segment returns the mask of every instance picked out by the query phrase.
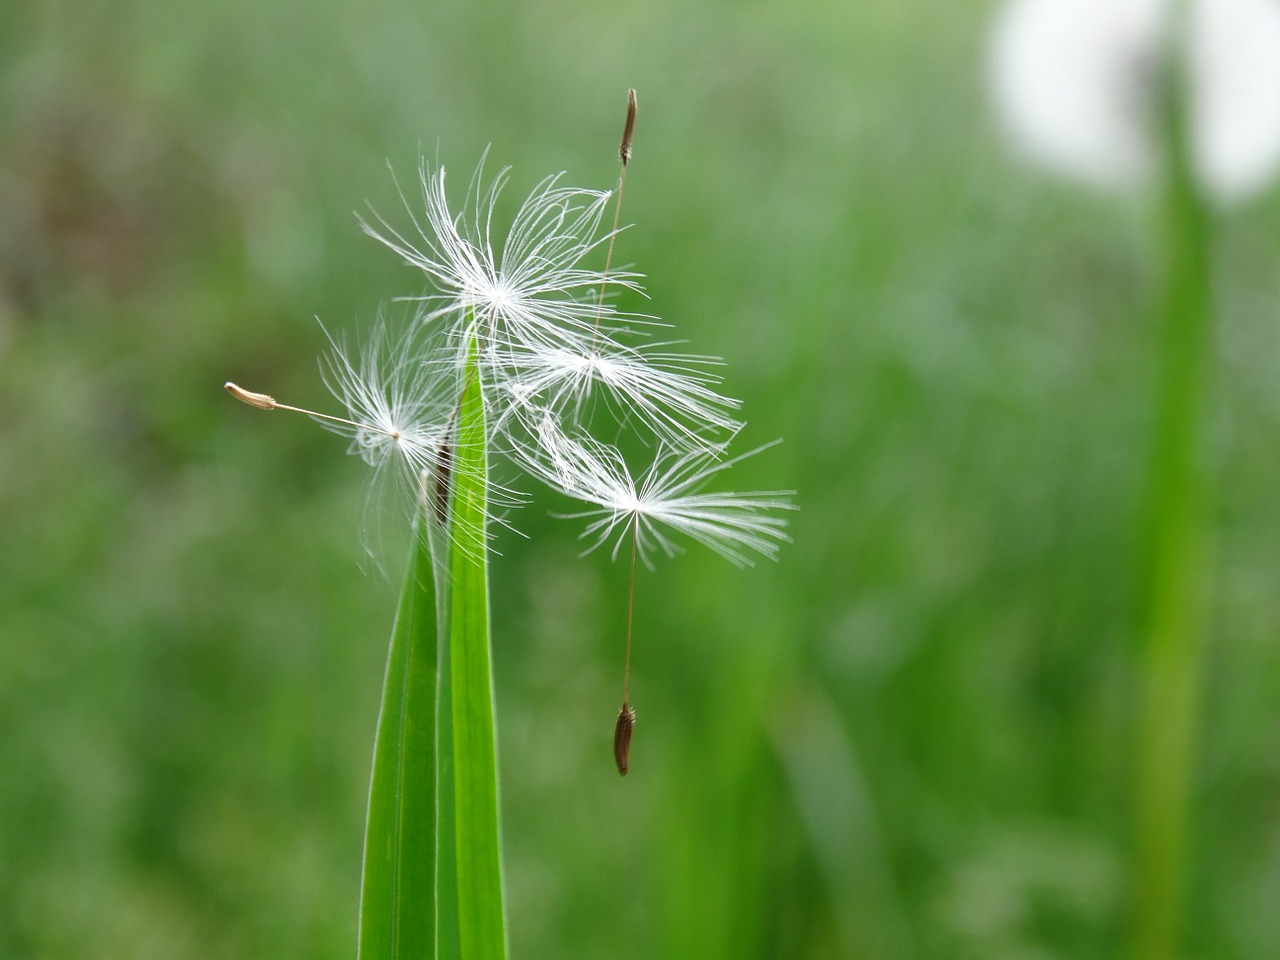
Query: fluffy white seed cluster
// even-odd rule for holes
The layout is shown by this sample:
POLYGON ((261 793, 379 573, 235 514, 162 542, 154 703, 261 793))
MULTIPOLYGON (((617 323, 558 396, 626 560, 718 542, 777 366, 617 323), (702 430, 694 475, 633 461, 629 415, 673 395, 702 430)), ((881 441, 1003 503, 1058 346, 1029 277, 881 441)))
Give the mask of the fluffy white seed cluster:
MULTIPOLYGON (((717 358, 678 352, 678 343, 653 337, 664 326, 655 317, 619 312, 611 296, 624 290, 643 294, 637 272, 588 267, 618 233, 603 222, 613 193, 563 186, 559 175, 540 182, 520 206, 505 235, 495 225, 495 213, 508 178, 506 169, 485 185, 483 160, 457 213, 449 206, 444 168, 420 167, 421 213, 406 201, 413 228, 399 231, 378 215, 363 223, 364 230, 425 275, 428 288, 416 297, 420 307, 402 334, 390 335, 384 322, 356 352, 335 340, 326 362, 326 382, 356 425, 332 425, 379 474, 392 470, 415 491, 425 514, 442 518, 455 463, 456 421, 470 356, 481 379, 490 449, 504 450, 526 473, 584 504, 589 548, 633 537, 644 563, 657 551, 671 554, 679 550, 674 531, 704 544, 736 564, 751 564, 754 555, 773 557, 787 536, 781 511, 792 509, 789 492, 705 493, 707 482, 761 448, 730 458, 727 449, 744 425, 736 416, 739 403, 718 393, 717 358), (655 451, 646 468, 634 473, 620 449, 590 435, 600 423, 633 447, 655 451)), ((491 501, 510 503, 504 491, 490 488, 491 501)))

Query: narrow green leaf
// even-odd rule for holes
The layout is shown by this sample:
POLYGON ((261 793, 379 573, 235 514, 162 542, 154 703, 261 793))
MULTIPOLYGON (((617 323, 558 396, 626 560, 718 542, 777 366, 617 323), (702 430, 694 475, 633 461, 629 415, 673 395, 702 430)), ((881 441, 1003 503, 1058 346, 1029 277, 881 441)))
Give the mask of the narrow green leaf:
POLYGON ((401 596, 390 646, 374 749, 366 830, 358 939, 360 960, 429 960, 435 956, 436 927, 435 852, 436 810, 436 725, 438 661, 436 596, 431 551, 427 536, 419 529, 401 596))
MULTIPOLYGON (((437 870, 436 874, 437 914, 437 957, 441 960, 455 960, 462 957, 458 928, 457 857, 454 791, 452 696, 449 665, 450 654, 449 631, 443 627, 440 633, 439 680, 437 754, 437 870)), ((449 603, 450 584, 446 576, 442 585, 444 593, 436 595, 445 608, 449 603)), ((438 569, 447 569, 448 546, 436 554, 438 569)))
POLYGON ((450 559, 449 694, 452 731, 453 826, 456 856, 456 902, 460 956, 466 960, 504 960, 506 953, 501 864, 494 711, 489 629, 489 607, 485 535, 486 513, 486 439, 481 387, 472 356, 457 424, 450 559))
POLYGON ((1195 797, 1202 725, 1206 635, 1210 614, 1212 583, 1211 473, 1206 466, 1210 425, 1208 398, 1215 359, 1212 217, 1197 178, 1186 76, 1176 74, 1164 106, 1165 214, 1161 235, 1167 257, 1162 326, 1157 347, 1158 365, 1144 524, 1139 544, 1143 594, 1142 705, 1137 734, 1134 843, 1133 956, 1145 960, 1183 955, 1197 814, 1195 797))

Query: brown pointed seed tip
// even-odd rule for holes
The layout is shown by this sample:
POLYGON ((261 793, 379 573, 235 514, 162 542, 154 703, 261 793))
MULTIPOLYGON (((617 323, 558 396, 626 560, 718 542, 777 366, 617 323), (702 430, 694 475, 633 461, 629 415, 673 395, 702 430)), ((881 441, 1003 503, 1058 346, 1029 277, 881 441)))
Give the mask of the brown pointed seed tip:
POLYGON ((277 402, 271 396, 246 390, 229 381, 224 384, 225 388, 232 396, 253 407, 264 410, 274 410, 277 402))
POLYGON ((629 752, 635 721, 635 711, 624 701, 617 718, 614 735, 614 749, 615 761, 620 775, 626 776, 629 768, 629 752))
POLYGON ((451 442, 447 439, 440 444, 435 453, 434 475, 432 481, 432 497, 436 518, 440 525, 447 524, 449 499, 452 487, 453 448, 451 442))
POLYGON ((628 163, 631 157, 637 109, 636 89, 628 89, 626 118, 619 150, 619 156, 624 168, 628 163))

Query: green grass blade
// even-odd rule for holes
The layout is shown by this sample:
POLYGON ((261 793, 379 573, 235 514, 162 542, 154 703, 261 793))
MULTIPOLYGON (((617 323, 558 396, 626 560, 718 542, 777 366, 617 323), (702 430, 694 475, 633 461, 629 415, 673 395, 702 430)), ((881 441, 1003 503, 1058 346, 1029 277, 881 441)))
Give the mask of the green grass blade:
MULTIPOLYGON (((438 824, 437 839, 437 957, 443 960, 455 960, 462 957, 458 925, 457 862, 454 792, 452 697, 449 664, 449 633, 446 627, 440 634, 441 641, 438 708, 437 767, 438 776, 437 803, 438 824)), ((442 606, 448 606, 451 587, 446 577, 443 596, 438 595, 442 606)), ((448 568, 448 545, 436 555, 442 568, 448 568)))
POLYGON ((401 596, 391 642, 375 742, 366 831, 358 938, 359 960, 422 960, 436 956, 435 836, 436 826, 436 715, 438 663, 436 598, 431 551, 425 535, 419 530, 401 596))
POLYGON ((449 694, 452 731, 453 826, 456 855, 456 902, 460 956, 470 960, 502 960, 506 955, 504 914, 500 859, 500 841, 493 691, 490 650, 486 542, 486 438, 481 386, 471 366, 458 415, 450 567, 449 694))
POLYGON ((1195 794, 1212 570, 1211 488, 1207 460, 1208 416, 1206 410, 1215 350, 1210 209, 1200 191, 1192 152, 1188 94, 1182 77, 1177 77, 1177 86, 1169 92, 1164 129, 1166 153, 1165 216, 1161 225, 1167 260, 1152 449, 1149 466, 1145 527, 1140 543, 1144 597, 1141 706, 1136 773, 1134 920, 1133 955, 1140 960, 1161 960, 1183 954, 1197 810, 1195 794))

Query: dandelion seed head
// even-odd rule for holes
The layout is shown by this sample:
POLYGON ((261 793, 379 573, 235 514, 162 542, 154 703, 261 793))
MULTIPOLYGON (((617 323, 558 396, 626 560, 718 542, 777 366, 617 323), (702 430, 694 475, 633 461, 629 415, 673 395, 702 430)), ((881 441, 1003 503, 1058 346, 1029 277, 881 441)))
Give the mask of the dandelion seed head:
POLYGON ((507 315, 519 302, 519 291, 504 277, 498 275, 472 284, 470 289, 464 291, 463 301, 466 306, 473 308, 479 308, 481 313, 489 312, 500 315, 507 315))
POLYGON ((607 505, 612 509, 624 513, 638 514, 654 512, 650 510, 645 501, 633 493, 629 491, 623 495, 615 497, 613 503, 607 505))
POLYGON ((608 337, 596 336, 593 341, 512 353, 507 359, 508 366, 502 385, 524 404, 537 402, 566 420, 583 420, 588 406, 598 399, 614 408, 620 419, 637 422, 667 444, 701 446, 712 442, 708 437, 734 435, 743 425, 730 414, 739 404, 712 389, 717 380, 705 368, 720 363, 717 358, 671 353, 662 349, 670 344, 656 344, 643 348, 627 347, 608 337))
MULTIPOLYGON (((498 236, 494 223, 495 210, 509 177, 505 168, 485 187, 482 160, 459 212, 452 211, 446 191, 444 169, 422 166, 419 177, 424 210, 420 216, 402 193, 413 229, 401 231, 375 212, 372 222, 362 221, 362 228, 426 275, 433 289, 417 298, 429 306, 424 319, 468 323, 472 317, 481 324, 487 345, 532 348, 559 343, 620 319, 611 305, 594 298, 605 279, 603 272, 583 266, 584 260, 618 232, 603 226, 603 215, 612 192, 561 186, 561 174, 542 180, 520 205, 505 235, 498 236)), ((609 273, 608 284, 615 289, 641 290, 637 273, 623 270, 609 273)))
POLYGON ((1171 0, 1008 0, 996 18, 992 34, 990 70, 993 95, 1008 130, 1029 156, 1065 174, 1104 186, 1128 188, 1146 183, 1155 170, 1163 60, 1175 55, 1186 78, 1193 158, 1203 183, 1221 199, 1238 199, 1267 185, 1280 162, 1280 6, 1273 0, 1191 0, 1186 4, 1185 39, 1178 31, 1179 4, 1171 0))
POLYGON ((763 451, 772 443, 730 459, 720 459, 720 447, 661 448, 638 484, 619 450, 585 435, 568 437, 552 414, 544 414, 535 431, 537 442, 518 451, 524 467, 553 488, 588 505, 588 509, 565 516, 589 520, 582 537, 590 541, 586 553, 612 542, 611 555, 616 556, 629 533, 635 535, 638 554, 648 567, 657 551, 672 557, 682 549, 667 531, 679 533, 704 545, 739 566, 753 566, 752 554, 774 558, 781 543, 789 541, 782 512, 794 509, 789 491, 702 493, 702 488, 715 476, 745 458, 763 451))
POLYGON ((349 449, 374 470, 366 505, 366 532, 374 540, 381 539, 381 528, 390 516, 403 516, 406 507, 421 511, 424 493, 439 470, 439 449, 448 439, 460 384, 451 349, 440 334, 421 327, 417 314, 393 334, 386 317, 381 315, 364 340, 354 349, 344 339, 327 333, 331 348, 322 359, 322 374, 328 388, 346 411, 346 420, 316 416, 321 425, 349 439, 349 449))

